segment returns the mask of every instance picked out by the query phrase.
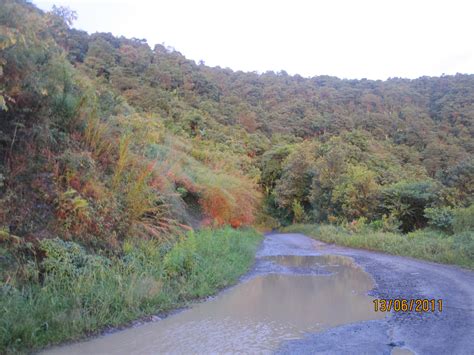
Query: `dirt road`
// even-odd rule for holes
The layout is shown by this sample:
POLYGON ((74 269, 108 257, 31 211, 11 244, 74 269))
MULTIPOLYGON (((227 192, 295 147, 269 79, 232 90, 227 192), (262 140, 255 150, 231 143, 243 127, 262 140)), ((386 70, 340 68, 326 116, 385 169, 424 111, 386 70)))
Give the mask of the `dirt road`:
POLYGON ((259 257, 284 254, 307 255, 320 255, 331 254, 349 256, 375 279, 376 287, 368 294, 381 299, 443 299, 443 312, 429 312, 425 313, 409 312, 393 313, 385 319, 349 324, 315 334, 308 334, 304 339, 286 342, 278 349, 279 353, 341 353, 354 354, 391 353, 390 348, 401 347, 407 348, 418 354, 474 354, 474 272, 451 266, 443 265, 379 253, 334 246, 319 242, 300 234, 271 234, 266 236, 263 246, 259 252, 259 257))

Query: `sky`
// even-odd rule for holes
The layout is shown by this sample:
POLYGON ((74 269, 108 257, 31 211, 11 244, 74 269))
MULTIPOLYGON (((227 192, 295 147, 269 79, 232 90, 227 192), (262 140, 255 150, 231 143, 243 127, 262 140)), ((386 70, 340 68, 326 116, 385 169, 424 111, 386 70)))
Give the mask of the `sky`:
POLYGON ((416 78, 424 75, 436 76, 460 73, 474 74, 474 0, 427 1, 423 0, 234 0, 150 0, 57 0, 53 1, 33 0, 32 2, 44 10, 49 10, 53 4, 69 7, 77 12, 78 18, 73 27, 90 32, 110 32, 114 35, 146 39, 152 48, 157 43, 175 48, 189 59, 202 60, 208 65, 238 70, 263 72, 284 70, 290 74, 299 74, 303 76, 328 75, 352 79, 386 79, 390 77, 416 78))

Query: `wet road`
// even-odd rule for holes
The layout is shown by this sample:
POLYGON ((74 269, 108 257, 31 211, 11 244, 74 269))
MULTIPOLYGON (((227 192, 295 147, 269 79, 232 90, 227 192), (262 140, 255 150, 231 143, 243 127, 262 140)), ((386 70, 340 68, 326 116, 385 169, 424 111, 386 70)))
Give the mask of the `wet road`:
POLYGON ((144 354, 167 353, 299 353, 352 354, 474 354, 474 273, 454 267, 383 254, 328 245, 299 234, 268 234, 258 252, 255 267, 239 283, 205 302, 196 303, 189 308, 161 320, 78 343, 48 350, 52 354, 144 354), (443 299, 443 312, 376 313, 373 309, 373 298, 443 299))
POLYGON ((260 255, 276 255, 290 251, 294 254, 326 254, 346 256, 350 257, 375 279, 375 288, 368 293, 376 298, 387 299, 443 299, 443 311, 422 313, 412 312, 393 313, 383 320, 360 322, 335 328, 315 334, 308 334, 304 339, 287 342, 280 345, 279 353, 325 353, 348 354, 377 354, 390 353, 390 348, 396 349, 395 353, 405 347, 418 354, 474 354, 474 272, 455 267, 368 251, 352 249, 325 244, 299 234, 271 234, 265 239, 264 246, 260 251, 260 255))

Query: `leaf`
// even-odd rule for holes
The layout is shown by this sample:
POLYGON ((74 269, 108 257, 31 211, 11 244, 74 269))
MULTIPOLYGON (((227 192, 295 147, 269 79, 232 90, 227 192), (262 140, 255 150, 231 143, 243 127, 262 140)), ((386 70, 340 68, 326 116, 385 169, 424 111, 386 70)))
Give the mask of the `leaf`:
POLYGON ((8 111, 8 106, 7 108, 6 102, 3 96, 1 94, 0 97, 0 110, 7 111, 8 111))
POLYGON ((76 196, 72 201, 73 207, 75 211, 84 209, 88 207, 88 203, 87 200, 84 199, 79 196, 76 196))

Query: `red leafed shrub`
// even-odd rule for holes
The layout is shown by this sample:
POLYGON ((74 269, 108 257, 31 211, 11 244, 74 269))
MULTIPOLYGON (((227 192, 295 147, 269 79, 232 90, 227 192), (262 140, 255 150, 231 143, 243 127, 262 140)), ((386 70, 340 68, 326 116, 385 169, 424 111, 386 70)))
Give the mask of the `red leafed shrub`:
POLYGON ((234 212, 234 217, 230 221, 231 226, 235 228, 244 225, 251 225, 255 220, 255 216, 258 203, 259 199, 258 193, 252 190, 247 191, 238 191, 240 192, 236 197, 236 202, 234 212))
POLYGON ((207 188, 203 194, 200 203, 206 215, 214 220, 214 224, 221 225, 228 224, 235 228, 245 225, 249 225, 253 223, 255 219, 255 215, 260 198, 259 194, 254 189, 247 187, 244 180, 241 185, 234 186, 228 190, 214 186, 207 188))
POLYGON ((206 215, 212 218, 217 225, 223 225, 229 222, 232 217, 232 197, 225 192, 224 190, 218 187, 209 187, 203 194, 200 202, 203 209, 206 215))

